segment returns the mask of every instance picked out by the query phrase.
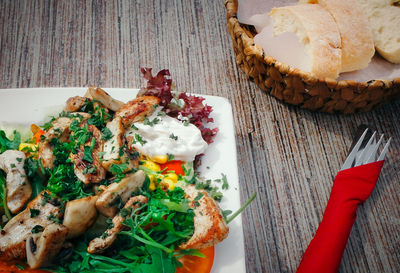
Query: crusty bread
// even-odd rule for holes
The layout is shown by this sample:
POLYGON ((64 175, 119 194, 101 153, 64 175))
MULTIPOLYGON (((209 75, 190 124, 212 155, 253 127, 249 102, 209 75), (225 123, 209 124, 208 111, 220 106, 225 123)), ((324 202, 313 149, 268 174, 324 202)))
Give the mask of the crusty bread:
POLYGON ((323 8, 319 5, 300 4, 291 6, 273 8, 269 14, 274 19, 273 27, 274 35, 277 36, 285 32, 294 32, 305 46, 307 52, 310 57, 311 69, 311 73, 318 77, 323 79, 327 78, 336 79, 341 69, 341 40, 338 28, 332 16, 323 8))
POLYGON ((380 54, 383 57, 387 60, 393 63, 400 63, 400 0, 357 0, 362 7, 368 18, 373 35, 373 37, 376 49, 380 54))
POLYGON ((341 36, 342 62, 341 72, 346 72, 358 70, 367 67, 375 52, 373 37, 372 32, 369 26, 368 20, 361 6, 357 2, 357 0, 300 0, 299 3, 318 3, 330 13, 334 19, 338 27, 341 36))

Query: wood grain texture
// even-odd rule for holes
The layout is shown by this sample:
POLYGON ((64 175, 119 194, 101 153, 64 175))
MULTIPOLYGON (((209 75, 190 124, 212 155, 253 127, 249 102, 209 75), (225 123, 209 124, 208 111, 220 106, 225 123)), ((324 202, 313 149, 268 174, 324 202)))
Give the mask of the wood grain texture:
POLYGON ((256 191, 259 196, 243 214, 247 272, 294 272, 322 217, 329 195, 333 179, 344 160, 354 132, 359 124, 365 123, 394 138, 377 186, 368 201, 360 207, 340 268, 340 272, 400 272, 400 102, 396 101, 369 113, 346 116, 316 113, 283 104, 259 90, 236 66, 230 39, 226 30, 224 1, 144 1, 60 1, 0 0, 0 88, 39 87, 63 87, 96 85, 104 87, 121 87, 138 88, 142 83, 139 67, 153 67, 154 71, 168 67, 179 90, 226 97, 232 103, 236 134, 242 202, 256 191))

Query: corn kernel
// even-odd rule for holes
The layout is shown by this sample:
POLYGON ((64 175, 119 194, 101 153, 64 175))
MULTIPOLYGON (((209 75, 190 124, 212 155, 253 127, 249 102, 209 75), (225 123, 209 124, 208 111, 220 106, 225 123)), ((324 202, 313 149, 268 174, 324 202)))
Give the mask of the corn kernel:
POLYGON ((177 183, 178 181, 178 176, 177 174, 173 172, 168 172, 170 173, 167 173, 163 176, 167 179, 170 179, 172 182, 177 183))
POLYGON ((150 191, 154 191, 156 189, 156 185, 154 181, 155 180, 152 180, 150 179, 149 189, 150 191))
POLYGON ((151 170, 158 172, 160 171, 160 166, 156 163, 152 161, 148 160, 143 160, 142 163, 143 166, 151 170))
POLYGON ((167 186, 170 191, 171 189, 171 191, 175 189, 175 184, 171 179, 165 178, 164 178, 162 182, 163 185, 167 186))
POLYGON ((21 143, 19 146, 19 150, 25 152, 36 152, 38 147, 36 144, 28 143, 21 143))
POLYGON ((168 160, 168 156, 166 155, 156 155, 158 156, 154 156, 150 159, 153 161, 157 163, 162 164, 166 163, 168 160))

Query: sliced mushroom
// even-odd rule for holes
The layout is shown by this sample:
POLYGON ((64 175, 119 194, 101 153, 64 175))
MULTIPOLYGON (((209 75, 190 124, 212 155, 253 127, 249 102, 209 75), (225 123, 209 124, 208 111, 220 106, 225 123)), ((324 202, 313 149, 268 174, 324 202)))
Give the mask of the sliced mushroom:
POLYGON ((29 199, 32 193, 32 188, 26 177, 26 174, 24 168, 24 162, 26 157, 24 153, 20 151, 14 150, 7 150, 0 155, 0 167, 6 174, 6 194, 7 206, 13 214, 14 214, 21 210, 25 204, 29 199))
POLYGON ((89 196, 89 197, 68 201, 65 207, 63 225, 68 228, 68 233, 67 238, 73 238, 78 236, 82 234, 93 225, 96 220, 98 215, 97 210, 95 206, 96 201, 98 197, 96 196, 89 196))
POLYGON ((90 253, 100 253, 102 252, 112 245, 112 244, 116 239, 119 232, 126 229, 127 227, 123 225, 123 222, 127 216, 134 210, 139 208, 148 201, 147 197, 140 195, 136 196, 130 198, 127 202, 122 209, 120 214, 113 217, 112 222, 112 228, 107 229, 103 235, 92 240, 89 244, 87 251, 90 253))
POLYGON ((106 172, 104 168, 102 167, 98 153, 103 150, 103 142, 101 139, 101 132, 93 125, 88 125, 88 130, 93 134, 85 144, 80 146, 79 150, 75 154, 71 154, 71 158, 74 163, 74 173, 84 184, 97 183, 101 181, 105 178, 106 172), (93 150, 90 151, 91 161, 88 161, 85 157, 85 146, 93 150), (94 144, 93 148, 92 146, 93 142, 94 144))
POLYGON ((42 233, 37 234, 33 234, 27 238, 26 249, 27 262, 31 269, 35 269, 49 264, 52 260, 59 252, 65 241, 68 230, 65 226, 58 224, 51 224, 46 227, 42 233))
POLYGON ((111 97, 109 94, 102 89, 97 87, 90 87, 85 95, 85 97, 93 99, 98 101, 101 103, 107 108, 115 112, 119 110, 124 103, 111 97))
POLYGON ((151 115, 154 111, 157 105, 161 102, 160 98, 153 96, 141 96, 124 104, 116 113, 116 116, 122 117, 122 122, 125 128, 129 128, 134 122, 143 121, 146 117, 151 115))
POLYGON ((125 170, 125 172, 131 171, 132 169, 137 167, 139 162, 138 158, 136 159, 131 159, 127 153, 124 149, 124 136, 125 130, 123 126, 121 117, 116 116, 112 121, 108 122, 106 126, 110 131, 112 133, 112 137, 104 142, 103 151, 104 152, 101 163, 104 168, 108 170, 110 169, 111 165, 116 164, 122 164, 127 163, 127 167, 125 170))
POLYGON ((0 255, 6 259, 24 259, 26 256, 26 240, 32 233, 32 229, 36 226, 40 226, 44 228, 49 225, 52 224, 60 212, 60 208, 51 203, 54 203, 47 191, 42 191, 36 198, 29 202, 25 210, 24 210, 10 220, 4 227, 0 233, 0 255))
POLYGON ((194 220, 194 233, 188 241, 180 245, 180 248, 185 249, 202 249, 217 244, 226 238, 230 229, 227 225, 219 207, 213 199, 208 194, 205 190, 198 190, 192 185, 184 186, 184 189, 186 196, 191 202, 191 206, 194 210, 195 215, 194 220), (199 195, 202 198, 198 199, 199 195))
POLYGON ((131 173, 129 174, 119 182, 110 184, 99 196, 96 202, 96 207, 99 212, 104 215, 111 218, 115 216, 118 210, 118 205, 123 204, 131 197, 132 193, 136 192, 143 184, 145 180, 145 173, 140 170, 135 173, 131 173))

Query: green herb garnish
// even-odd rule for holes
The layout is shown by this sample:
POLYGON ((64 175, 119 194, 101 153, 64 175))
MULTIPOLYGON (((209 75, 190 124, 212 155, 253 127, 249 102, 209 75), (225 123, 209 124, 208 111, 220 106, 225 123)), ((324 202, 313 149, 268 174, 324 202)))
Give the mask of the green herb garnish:
POLYGON ((104 129, 103 127, 101 139, 104 140, 108 140, 112 138, 113 136, 113 135, 110 129, 106 127, 104 129))
POLYGON ((40 210, 38 209, 30 209, 30 217, 33 218, 40 214, 40 210))
POLYGON ((32 233, 34 234, 42 232, 44 229, 44 227, 40 225, 36 225, 32 228, 31 233, 32 233))

